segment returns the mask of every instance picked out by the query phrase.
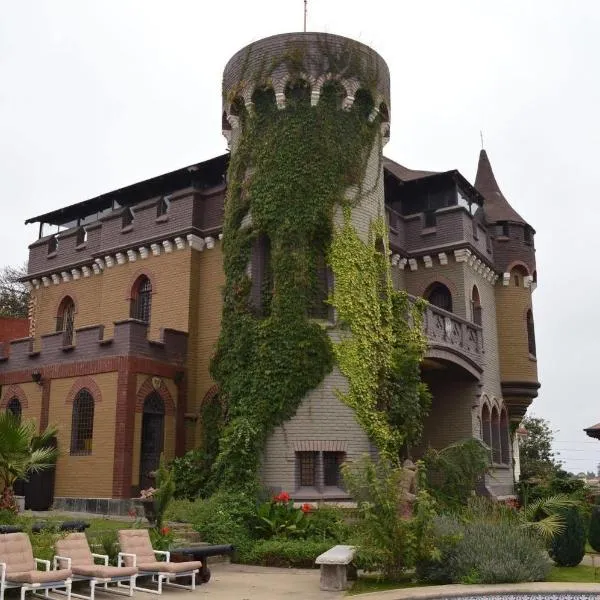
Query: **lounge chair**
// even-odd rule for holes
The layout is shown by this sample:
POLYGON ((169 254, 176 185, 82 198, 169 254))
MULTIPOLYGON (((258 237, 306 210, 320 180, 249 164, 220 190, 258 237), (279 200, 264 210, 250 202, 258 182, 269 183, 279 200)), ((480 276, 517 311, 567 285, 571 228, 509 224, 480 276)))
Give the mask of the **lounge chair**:
POLYGON ((118 535, 121 550, 119 557, 119 565, 138 567, 138 577, 150 575, 157 584, 157 589, 137 586, 134 589, 157 594, 162 594, 163 584, 195 591, 196 576, 202 565, 201 561, 170 562, 170 551, 159 551, 152 548, 148 530, 144 529, 119 530, 118 535), (178 584, 170 581, 182 577, 191 577, 191 585, 178 584), (157 561, 157 555, 166 557, 164 561, 157 561))
POLYGON ((101 586, 102 590, 132 596, 135 585, 137 568, 125 566, 121 567, 108 566, 108 555, 96 554, 91 552, 85 533, 72 533, 57 541, 55 545, 56 555, 54 559, 54 568, 63 567, 72 570, 72 581, 88 581, 91 593, 87 595, 71 592, 72 596, 86 600, 94 600, 96 586, 101 586), (102 559, 104 564, 96 564, 94 559, 102 559), (118 583, 117 587, 108 587, 108 583, 118 583), (120 587, 126 590, 117 589, 120 587))
POLYGON ((69 600, 71 595, 71 582, 72 572, 68 569, 50 570, 50 561, 34 558, 30 540, 26 533, 11 533, 0 535, 0 567, 1 571, 0 584, 0 600, 4 600, 4 593, 7 588, 21 588, 21 600, 24 600, 27 591, 32 591, 34 595, 44 598, 48 598, 48 589, 64 589, 69 600), (41 564, 45 565, 45 570, 37 570, 36 564, 41 564), (44 594, 39 594, 39 590, 45 590, 44 594))

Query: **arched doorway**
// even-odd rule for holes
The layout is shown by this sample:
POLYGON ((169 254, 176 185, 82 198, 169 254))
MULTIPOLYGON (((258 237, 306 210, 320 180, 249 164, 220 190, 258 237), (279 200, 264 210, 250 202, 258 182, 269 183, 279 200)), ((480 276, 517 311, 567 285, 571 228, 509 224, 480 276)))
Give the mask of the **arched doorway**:
POLYGON ((143 407, 142 427, 141 434, 140 467, 139 485, 142 489, 150 487, 154 487, 154 481, 150 474, 158 468, 161 454, 163 450, 165 410, 164 402, 161 396, 156 392, 152 392, 146 397, 143 407))

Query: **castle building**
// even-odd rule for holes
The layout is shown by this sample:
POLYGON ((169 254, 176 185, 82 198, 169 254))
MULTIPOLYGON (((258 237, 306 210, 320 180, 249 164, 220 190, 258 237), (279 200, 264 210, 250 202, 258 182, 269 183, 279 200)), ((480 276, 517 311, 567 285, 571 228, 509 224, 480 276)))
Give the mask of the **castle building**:
MULTIPOLYGON (((345 214, 357 236, 366 243, 373 222, 384 219, 393 287, 429 301, 423 324, 428 346, 421 374, 434 398, 417 454, 430 445, 437 448, 476 436, 489 446, 494 469, 481 490, 497 498, 513 494, 514 431, 539 389, 531 295, 537 284, 533 228, 513 209, 500 190, 485 149, 481 152, 474 186, 457 170, 438 172, 409 169, 381 154, 390 132, 389 72, 381 56, 365 45, 331 34, 299 33, 269 37, 244 48, 229 61, 224 72, 222 128, 229 145, 229 153, 26 220, 39 225, 39 237, 30 246, 27 280, 31 290, 29 337, 11 340, 0 363, 0 407, 37 420, 41 428, 53 422, 60 427, 55 492, 57 506, 76 508, 85 500, 87 509, 109 512, 150 484, 149 473, 156 468, 161 452, 169 459, 197 446, 203 433, 202 407, 220 393, 208 370, 223 326, 223 289, 228 285, 224 255, 228 242, 247 229, 254 240, 244 277, 249 281, 249 299, 260 319, 266 284, 277 290, 277 275, 270 267, 276 248, 277 213, 267 226, 253 197, 233 228, 227 209, 237 183, 227 167, 246 152, 244 130, 252 116, 265 109, 283 120, 301 101, 315 111, 323 101, 337 101, 339 114, 359 118, 377 128, 367 149, 361 181, 346 187, 351 209, 348 213, 333 205, 330 217, 333 230, 341 225, 345 214), (301 68, 291 66, 299 53, 304 57, 301 68), (339 69, 339 62, 345 60, 356 69, 339 69)), ((347 499, 338 470, 342 462, 373 451, 373 445, 350 407, 339 398, 349 382, 337 364, 301 400, 294 413, 269 432, 261 459, 260 479, 266 487, 290 492, 296 500, 347 499)), ((320 323, 333 340, 338 335, 336 310, 322 301, 307 317, 320 323)), ((335 286, 335 274, 321 267, 317 279, 325 299, 335 286)), ((260 150, 274 164, 285 141, 260 150)), ((320 156, 298 164, 319 174, 320 156)), ((256 175, 250 163, 240 176, 244 182, 256 175)), ((278 191, 295 184, 272 179, 278 191)))

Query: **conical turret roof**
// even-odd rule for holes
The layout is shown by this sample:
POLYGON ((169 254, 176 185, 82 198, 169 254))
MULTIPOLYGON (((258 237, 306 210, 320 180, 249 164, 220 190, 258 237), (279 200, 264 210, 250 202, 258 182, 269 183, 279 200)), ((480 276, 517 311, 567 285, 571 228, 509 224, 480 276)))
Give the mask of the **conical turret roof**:
POLYGON ((484 196, 484 213, 488 223, 507 221, 524 224, 528 223, 514 210, 502 193, 496 180, 488 157, 484 148, 480 152, 477 173, 475 181, 475 188, 484 196))

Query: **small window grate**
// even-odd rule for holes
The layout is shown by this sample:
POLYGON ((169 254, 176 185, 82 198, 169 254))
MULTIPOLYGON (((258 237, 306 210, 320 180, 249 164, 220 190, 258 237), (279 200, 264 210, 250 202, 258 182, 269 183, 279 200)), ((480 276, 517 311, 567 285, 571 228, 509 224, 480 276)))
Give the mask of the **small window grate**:
POLYGON ((167 200, 163 197, 158 201, 157 206, 157 212, 156 214, 157 218, 158 218, 167 214, 169 208, 169 204, 167 200))
POLYGON ((341 466, 345 457, 345 453, 341 452, 323 452, 323 465, 324 485, 327 487, 341 487, 341 466))
POLYGON ((131 306, 130 317, 148 323, 150 323, 152 291, 152 285, 150 281, 147 277, 143 276, 137 281, 136 290, 131 301, 131 306))
POLYGON ((93 428, 94 414, 94 399, 90 392, 84 388, 77 395, 73 404, 70 455, 90 455, 92 451, 93 428))
POLYGON ((69 346, 73 345, 74 327, 74 321, 75 307, 73 301, 69 296, 62 301, 56 320, 56 332, 63 332, 63 346, 69 346))
POLYGON ((126 208, 123 210, 122 217, 122 228, 125 228, 131 226, 133 222, 134 218, 133 212, 130 208, 126 208))
POLYGON ((299 482, 300 487, 316 487, 316 476, 317 456, 317 452, 298 452, 299 482))
POLYGON ((52 236, 48 241, 48 254, 52 254, 57 252, 58 245, 58 241, 56 236, 52 236))
POLYGON ((20 402, 18 398, 14 397, 10 399, 10 400, 7 406, 7 411, 11 413, 20 421, 22 416, 22 407, 20 402))

